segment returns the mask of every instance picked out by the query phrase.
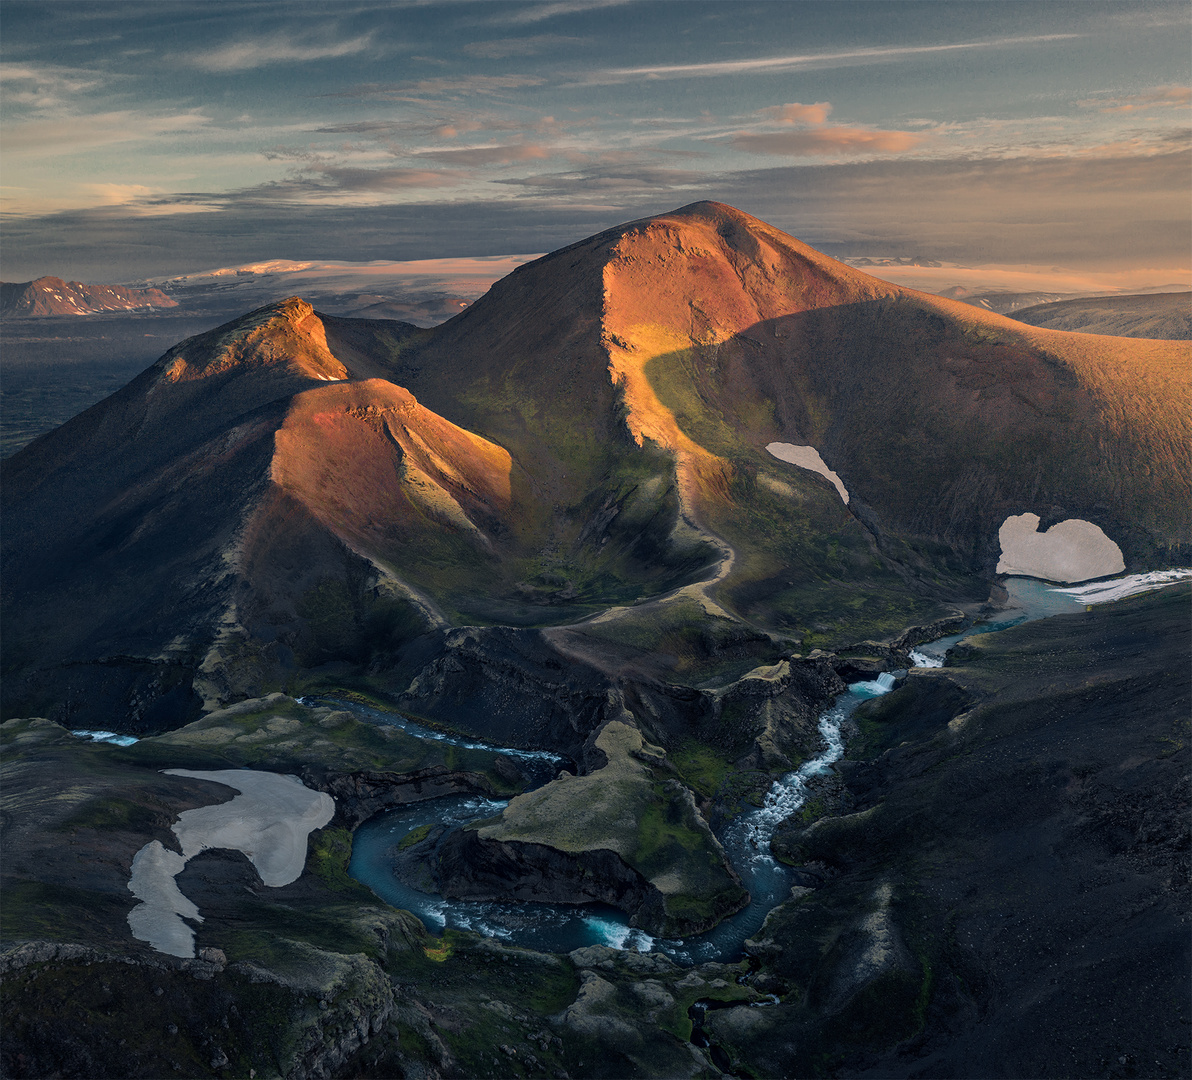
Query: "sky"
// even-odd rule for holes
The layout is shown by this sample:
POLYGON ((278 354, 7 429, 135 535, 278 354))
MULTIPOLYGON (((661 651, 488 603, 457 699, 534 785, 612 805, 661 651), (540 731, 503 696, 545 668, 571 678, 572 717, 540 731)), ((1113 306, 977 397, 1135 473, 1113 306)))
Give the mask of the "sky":
POLYGON ((833 255, 898 256, 978 265, 1043 266, 1156 279, 1188 275, 1192 8, 1185 2, 810 2, 571 0, 459 2, 65 2, 5 0, 0 56, 0 277, 18 281, 45 274, 109 283, 263 260, 413 260, 548 251, 619 223, 707 198, 730 203, 833 255))

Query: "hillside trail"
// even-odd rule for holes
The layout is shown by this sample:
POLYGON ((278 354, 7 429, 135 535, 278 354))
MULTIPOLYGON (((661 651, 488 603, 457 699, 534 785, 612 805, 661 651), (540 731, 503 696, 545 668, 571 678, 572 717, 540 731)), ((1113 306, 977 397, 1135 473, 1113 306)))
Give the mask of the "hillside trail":
POLYGON ((594 615, 557 629, 568 629, 585 625, 601 624, 616 620, 632 613, 654 610, 684 599, 691 599, 699 603, 706 615, 736 622, 743 621, 717 602, 711 594, 712 590, 731 573, 737 558, 736 550, 719 536, 700 526, 685 516, 683 522, 720 550, 720 558, 711 577, 699 582, 690 583, 636 604, 614 606, 594 615))

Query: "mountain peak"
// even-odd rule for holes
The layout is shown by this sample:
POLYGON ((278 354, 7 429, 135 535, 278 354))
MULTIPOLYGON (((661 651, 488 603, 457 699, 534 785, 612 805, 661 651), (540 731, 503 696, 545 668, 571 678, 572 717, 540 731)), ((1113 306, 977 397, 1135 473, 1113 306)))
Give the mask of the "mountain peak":
POLYGON ((156 364, 166 382, 177 383, 224 374, 236 369, 279 368, 288 374, 325 381, 343 380, 348 377, 347 369, 330 351, 323 322, 308 302, 298 297, 291 297, 262 307, 206 333, 186 340, 170 349, 156 364))
POLYGON ((767 230, 772 229, 765 222, 731 205, 711 200, 699 200, 658 216, 662 218, 690 218, 710 221, 717 223, 728 222, 760 227, 767 230))

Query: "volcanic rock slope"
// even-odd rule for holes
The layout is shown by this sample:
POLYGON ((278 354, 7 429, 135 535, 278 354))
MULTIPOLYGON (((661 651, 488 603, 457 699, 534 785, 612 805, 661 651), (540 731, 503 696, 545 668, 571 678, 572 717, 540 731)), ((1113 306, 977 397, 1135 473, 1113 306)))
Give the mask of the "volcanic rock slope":
POLYGON ((1071 516, 1093 521, 1122 547, 1129 569, 1150 569, 1186 558, 1191 538, 1187 346, 1043 331, 958 303, 901 289, 839 264, 748 215, 714 202, 621 226, 522 267, 441 328, 318 316, 303 300, 286 300, 178 345, 125 389, 32 444, 5 465, 5 714, 85 717, 90 709, 140 730, 176 726, 198 710, 286 684, 295 672, 329 661, 365 664, 436 624, 558 625, 712 577, 718 603, 705 609, 813 644, 838 645, 939 618, 947 602, 981 599, 998 556, 997 529, 1008 514, 1037 513, 1046 525, 1071 516), (766 454, 772 440, 814 446, 852 494, 847 507, 826 480, 766 454))

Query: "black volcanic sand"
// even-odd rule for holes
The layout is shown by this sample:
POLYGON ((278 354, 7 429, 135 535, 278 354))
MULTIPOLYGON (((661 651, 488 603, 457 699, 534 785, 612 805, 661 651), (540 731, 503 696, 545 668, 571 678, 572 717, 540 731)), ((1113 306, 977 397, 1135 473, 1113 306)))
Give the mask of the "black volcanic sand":
POLYGON ((710 1012, 706 1027, 733 1057, 757 1075, 988 1077, 1188 1076, 1189 1067, 1189 588, 1184 586, 967 640, 942 670, 914 673, 899 690, 862 708, 837 800, 848 813, 814 822, 788 821, 773 843, 779 857, 807 868, 804 881, 823 885, 776 910, 753 951, 762 964, 758 985, 784 996, 775 1009, 710 1012))

